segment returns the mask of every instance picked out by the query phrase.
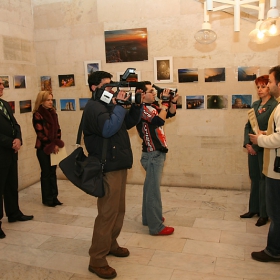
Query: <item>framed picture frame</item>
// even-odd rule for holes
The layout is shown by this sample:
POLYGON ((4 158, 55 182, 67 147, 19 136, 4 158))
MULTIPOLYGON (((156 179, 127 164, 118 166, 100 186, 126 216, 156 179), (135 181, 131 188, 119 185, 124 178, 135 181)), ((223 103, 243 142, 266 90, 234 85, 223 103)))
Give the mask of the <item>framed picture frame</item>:
MULTIPOLYGON (((141 71, 135 71, 135 74, 130 74, 126 80, 126 81, 131 82, 140 82, 141 80, 141 71)), ((122 76, 125 73, 121 72, 117 72, 117 81, 120 81, 122 76)))
POLYGON ((101 60, 96 60, 92 61, 84 61, 85 80, 86 84, 87 86, 88 84, 88 76, 92 73, 98 71, 102 70, 101 69, 101 60))
POLYGON ((172 83, 173 81, 173 57, 169 56, 171 57, 154 57, 154 79, 155 83, 172 83))
POLYGON ((10 82, 9 75, 0 75, 1 80, 2 78, 3 84, 5 89, 9 89, 10 87, 10 82))
POLYGON ((41 85, 41 90, 44 91, 52 91, 52 89, 51 76, 42 76, 40 77, 41 85))
POLYGON ((14 78, 14 87, 15 89, 26 88, 26 76, 22 75, 15 75, 14 78))
POLYGON ((65 75, 58 75, 59 85, 59 87, 63 87, 63 88, 75 86, 75 81, 74 74, 67 74, 65 75))

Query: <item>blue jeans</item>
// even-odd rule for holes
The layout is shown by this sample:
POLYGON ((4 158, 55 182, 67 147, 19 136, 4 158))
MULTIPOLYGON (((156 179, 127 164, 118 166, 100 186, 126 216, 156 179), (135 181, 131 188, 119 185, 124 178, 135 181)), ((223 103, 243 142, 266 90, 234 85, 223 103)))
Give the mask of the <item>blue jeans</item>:
POLYGON ((266 186, 267 194, 266 192, 267 202, 267 212, 269 217, 271 221, 268 234, 267 241, 267 246, 265 250, 266 253, 272 257, 280 258, 280 180, 270 178, 266 178, 266 186))
POLYGON ((146 176, 143 189, 142 217, 142 221, 143 225, 148 225, 149 229, 149 233, 152 235, 157 234, 166 227, 162 224, 162 206, 160 188, 161 179, 163 168, 164 162, 166 158, 166 153, 158 151, 154 151, 152 152, 143 152, 141 158, 141 163, 146 172, 146 176))

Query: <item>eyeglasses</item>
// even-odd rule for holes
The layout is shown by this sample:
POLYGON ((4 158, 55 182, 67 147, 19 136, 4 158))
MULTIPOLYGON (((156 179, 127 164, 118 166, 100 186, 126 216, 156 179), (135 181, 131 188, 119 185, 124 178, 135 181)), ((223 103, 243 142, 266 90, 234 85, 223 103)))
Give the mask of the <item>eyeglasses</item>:
POLYGON ((146 91, 146 93, 154 93, 156 91, 154 90, 149 90, 151 91, 146 91))

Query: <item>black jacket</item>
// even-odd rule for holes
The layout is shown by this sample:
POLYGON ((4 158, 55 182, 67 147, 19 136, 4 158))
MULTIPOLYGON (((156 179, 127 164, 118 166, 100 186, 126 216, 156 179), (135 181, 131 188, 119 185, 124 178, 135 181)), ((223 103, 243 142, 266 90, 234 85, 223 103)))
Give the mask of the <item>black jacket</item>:
POLYGON ((132 103, 130 110, 124 109, 121 105, 106 104, 101 101, 97 101, 90 99, 85 107, 83 115, 83 129, 85 145, 89 155, 98 157, 101 161, 103 143, 103 139, 107 137, 108 141, 106 160, 104 171, 107 172, 131 168, 133 163, 133 158, 129 136, 127 130, 133 127, 139 122, 141 114, 141 106, 137 106, 132 103))
POLYGON ((14 116, 10 106, 5 100, 1 99, 1 100, 7 111, 10 117, 10 120, 7 118, 2 110, 0 110, 0 124, 1 122, 0 129, 0 166, 9 164, 12 160, 17 160, 18 158, 18 154, 17 152, 16 154, 14 149, 12 149, 13 144, 13 140, 17 138, 22 142, 21 129, 14 116))

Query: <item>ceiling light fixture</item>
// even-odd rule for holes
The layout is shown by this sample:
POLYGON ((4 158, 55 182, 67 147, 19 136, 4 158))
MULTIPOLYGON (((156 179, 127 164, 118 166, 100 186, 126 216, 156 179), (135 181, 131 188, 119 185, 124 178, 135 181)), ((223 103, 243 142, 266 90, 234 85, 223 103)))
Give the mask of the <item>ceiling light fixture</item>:
POLYGON ((207 12, 206 5, 206 1, 204 4, 204 21, 202 25, 202 29, 197 32, 194 37, 197 42, 203 44, 210 44, 214 42, 216 40, 217 36, 215 32, 211 29, 211 25, 209 22, 209 16, 207 12))
POLYGON ((263 21, 263 22, 260 26, 260 30, 268 36, 278 36, 280 33, 280 21, 279 12, 277 8, 277 0, 270 0, 270 9, 267 14, 267 19, 263 21))
POLYGON ((249 34, 250 41, 258 44, 262 44, 268 41, 269 39, 265 34, 264 32, 260 30, 260 26, 263 22, 264 18, 264 16, 265 0, 260 0, 259 3, 259 12, 258 19, 259 19, 254 30, 252 30, 249 34))

